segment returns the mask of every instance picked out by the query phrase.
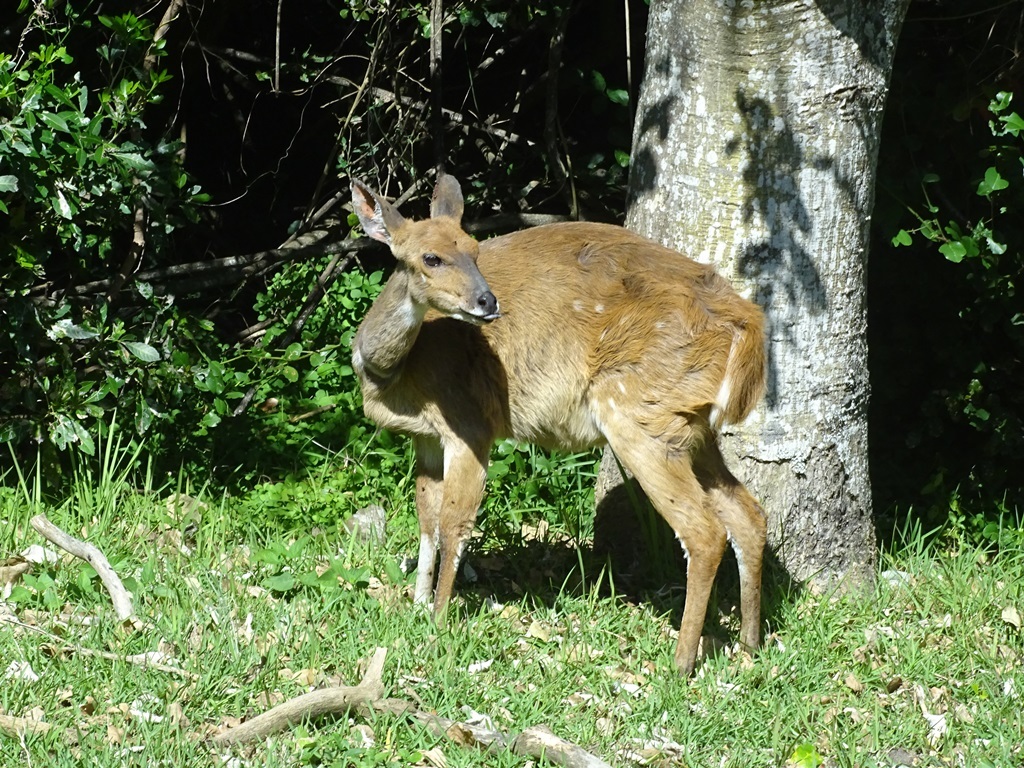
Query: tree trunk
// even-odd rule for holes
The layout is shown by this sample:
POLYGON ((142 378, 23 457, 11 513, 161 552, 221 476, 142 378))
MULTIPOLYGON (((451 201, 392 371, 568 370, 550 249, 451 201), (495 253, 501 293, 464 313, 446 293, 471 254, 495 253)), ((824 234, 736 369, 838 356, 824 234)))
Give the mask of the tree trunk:
POLYGON ((769 341, 768 391, 763 405, 744 424, 727 428, 722 445, 734 472, 759 497, 770 518, 770 545, 792 578, 824 585, 846 578, 871 579, 876 555, 868 466, 867 408, 869 392, 866 338, 866 268, 869 225, 882 114, 897 36, 909 0, 845 0, 738 2, 731 0, 653 0, 650 11, 645 70, 635 125, 627 226, 717 268, 766 310, 769 341))

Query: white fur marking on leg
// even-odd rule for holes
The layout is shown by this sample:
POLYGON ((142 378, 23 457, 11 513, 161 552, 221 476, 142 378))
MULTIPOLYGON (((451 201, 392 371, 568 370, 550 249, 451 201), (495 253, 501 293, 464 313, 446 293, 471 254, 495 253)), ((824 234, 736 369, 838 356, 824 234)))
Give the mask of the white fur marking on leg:
POLYGON ((437 545, 435 536, 427 534, 422 534, 420 540, 417 576, 414 594, 414 602, 418 604, 430 604, 433 592, 433 579, 437 545))
POLYGON ((689 550, 685 542, 680 535, 676 533, 676 537, 680 544, 686 558, 687 562, 687 568, 688 570, 691 560, 689 550))

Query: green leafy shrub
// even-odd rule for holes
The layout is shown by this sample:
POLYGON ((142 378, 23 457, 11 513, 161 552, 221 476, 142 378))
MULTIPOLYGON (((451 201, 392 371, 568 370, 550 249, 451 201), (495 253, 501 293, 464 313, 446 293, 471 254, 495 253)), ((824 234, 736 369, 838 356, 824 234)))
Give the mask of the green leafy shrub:
POLYGON ((182 323, 168 299, 156 299, 148 285, 137 285, 134 307, 116 314, 105 300, 89 300, 78 290, 83 282, 113 280, 137 231, 137 215, 144 210, 149 249, 159 253, 177 228, 196 219, 203 196, 182 169, 175 143, 145 136, 144 111, 160 100, 168 75, 156 66, 161 54, 150 24, 130 14, 83 19, 68 5, 47 15, 53 23, 25 30, 45 39, 35 50, 0 55, 0 263, 0 357, 11 366, 0 386, 0 441, 30 438, 63 449, 74 444, 89 455, 95 450, 90 422, 112 407, 133 411, 141 433, 157 410, 151 404, 153 365, 166 360, 182 323), (79 61, 65 44, 73 27, 104 43, 79 61))
POLYGON ((961 343, 950 337, 949 348, 938 351, 956 373, 955 385, 933 397, 925 406, 937 420, 951 419, 954 428, 944 431, 944 438, 957 441, 956 457, 962 465, 939 466, 926 491, 953 498, 954 517, 963 517, 979 536, 995 542, 1001 516, 1024 508, 1024 478, 1018 468, 1024 464, 1024 363, 1024 300, 1019 283, 1024 271, 1024 229, 1019 221, 1024 207, 1024 119, 1010 109, 1012 94, 1000 91, 989 103, 992 143, 981 155, 974 188, 976 204, 967 214, 936 203, 927 190, 941 181, 935 173, 925 176, 924 212, 913 211, 918 226, 900 230, 891 241, 896 246, 911 246, 916 236, 936 245, 939 253, 961 269, 965 295, 959 314, 961 343))

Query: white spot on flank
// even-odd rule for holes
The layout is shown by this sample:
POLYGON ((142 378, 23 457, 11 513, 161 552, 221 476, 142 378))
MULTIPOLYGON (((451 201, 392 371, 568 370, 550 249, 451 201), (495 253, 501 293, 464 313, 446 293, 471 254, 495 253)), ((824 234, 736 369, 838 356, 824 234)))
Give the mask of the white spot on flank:
POLYGON ((607 404, 609 408, 612 412, 617 412, 617 407, 615 402, 612 398, 608 398, 607 404))
POLYGON ((624 384, 620 381, 619 383, 618 381, 618 388, 621 393, 626 394, 626 388, 624 384))
POLYGON ((573 303, 573 307, 574 311, 579 312, 583 312, 583 306, 581 300, 575 300, 573 303))
POLYGON ((602 313, 604 310, 604 305, 599 303, 599 304, 595 305, 594 310, 597 313, 602 313))

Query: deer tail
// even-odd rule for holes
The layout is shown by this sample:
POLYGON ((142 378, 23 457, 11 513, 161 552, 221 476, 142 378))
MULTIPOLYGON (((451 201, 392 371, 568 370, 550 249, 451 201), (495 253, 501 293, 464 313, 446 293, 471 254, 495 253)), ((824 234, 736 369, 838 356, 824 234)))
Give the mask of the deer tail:
POLYGON ((760 399, 765 389, 766 375, 766 361, 763 316, 758 312, 750 315, 736 325, 723 379, 711 410, 711 425, 717 432, 723 424, 738 423, 746 418, 760 399))

